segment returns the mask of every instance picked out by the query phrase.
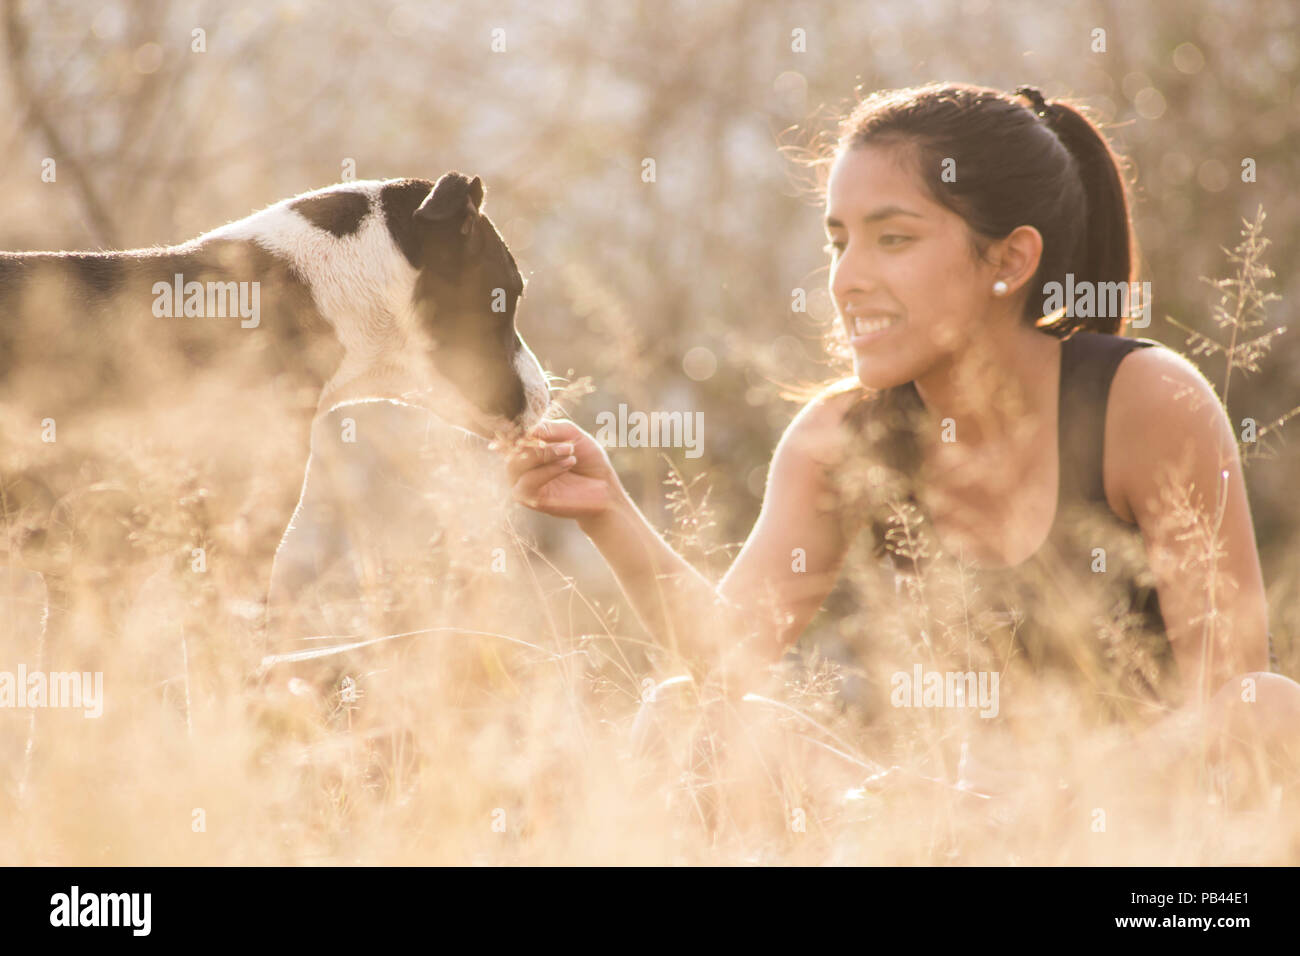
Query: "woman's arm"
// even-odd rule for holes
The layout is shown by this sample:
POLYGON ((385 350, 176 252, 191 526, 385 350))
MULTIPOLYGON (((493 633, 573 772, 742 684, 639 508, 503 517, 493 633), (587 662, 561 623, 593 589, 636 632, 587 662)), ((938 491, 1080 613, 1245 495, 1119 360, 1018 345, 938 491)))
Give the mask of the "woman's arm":
POLYGON ((787 644, 797 638, 834 585, 850 532, 832 505, 825 470, 836 461, 842 447, 841 420, 850 398, 828 394, 811 401, 789 426, 774 454, 760 517, 741 552, 719 586, 713 584, 665 544, 626 493, 598 442, 570 422, 544 422, 533 434, 540 442, 521 445, 511 453, 509 466, 517 500, 544 513, 575 518, 609 564, 634 610, 653 636, 683 656, 718 663, 737 653, 753 664, 776 659, 787 644))
MULTIPOLYGON (((1289 733, 1300 707, 1300 684, 1267 672, 1267 604, 1236 440, 1218 397, 1195 366, 1171 349, 1137 349, 1122 361, 1112 383, 1108 405, 1106 457, 1118 482, 1119 499, 1140 528, 1182 685, 1184 706, 1145 730, 1113 757, 1136 773, 1159 777, 1167 768, 1207 747, 1216 754, 1231 740, 1275 750, 1289 745, 1277 738, 1289 733)), ((997 794, 1016 778, 973 758, 969 776, 973 788, 997 794)))
POLYGON ((1123 497, 1140 527, 1157 586, 1163 616, 1183 686, 1184 706, 1138 736, 1131 756, 1134 766, 1156 775, 1177 760, 1204 752, 1215 760, 1228 760, 1233 752, 1263 754, 1292 768, 1300 757, 1300 739, 1295 730, 1300 712, 1300 684, 1268 670, 1268 608, 1240 458, 1232 426, 1214 390, 1191 362, 1171 350, 1154 348, 1136 351, 1122 362, 1113 382, 1109 416, 1121 416, 1119 471, 1123 497))
POLYGON ((718 588, 721 594, 734 604, 749 609, 753 623, 763 635, 765 653, 777 656, 803 632, 837 582, 849 543, 862 526, 861 516, 842 512, 827 475, 849 455, 851 437, 844 424, 844 416, 856 395, 831 390, 806 406, 787 429, 776 449, 769 470, 762 510, 748 539, 718 588))
POLYGON ((1214 390, 1193 365, 1171 349, 1153 348, 1135 351, 1122 362, 1114 379, 1108 417, 1117 424, 1120 494, 1141 530, 1187 703, 1202 706, 1235 675, 1268 670, 1267 603, 1243 473, 1233 429, 1214 390))

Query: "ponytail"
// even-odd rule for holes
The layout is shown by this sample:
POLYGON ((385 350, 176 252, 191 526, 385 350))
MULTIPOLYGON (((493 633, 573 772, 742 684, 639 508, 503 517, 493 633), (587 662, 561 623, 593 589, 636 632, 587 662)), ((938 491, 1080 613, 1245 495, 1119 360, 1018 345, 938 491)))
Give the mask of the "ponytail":
MULTIPOLYGON (((1125 185, 1120 173, 1120 161, 1113 149, 1091 120, 1068 103, 1058 102, 1046 105, 1045 120, 1074 159, 1084 194, 1085 214, 1079 243, 1067 262, 1066 272, 1071 273, 1075 284, 1086 281, 1100 289, 1102 283, 1124 283, 1130 289, 1135 281, 1135 243, 1125 185)), ((1124 317, 1118 315, 1078 320, 1065 319, 1072 327, 1113 334, 1121 332, 1124 317)), ((1042 277, 1044 281, 1062 281, 1062 277, 1042 277)))

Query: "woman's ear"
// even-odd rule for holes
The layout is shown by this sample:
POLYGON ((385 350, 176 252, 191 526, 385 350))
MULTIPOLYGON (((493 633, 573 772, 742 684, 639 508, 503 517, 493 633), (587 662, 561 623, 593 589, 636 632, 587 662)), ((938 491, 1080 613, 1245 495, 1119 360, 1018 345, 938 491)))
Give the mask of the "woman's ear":
POLYGON ((995 255, 996 271, 994 278, 1007 284, 1008 294, 1013 295, 1035 276, 1040 263, 1043 247, 1042 236, 1034 226, 1023 225, 1018 227, 998 243, 995 255))

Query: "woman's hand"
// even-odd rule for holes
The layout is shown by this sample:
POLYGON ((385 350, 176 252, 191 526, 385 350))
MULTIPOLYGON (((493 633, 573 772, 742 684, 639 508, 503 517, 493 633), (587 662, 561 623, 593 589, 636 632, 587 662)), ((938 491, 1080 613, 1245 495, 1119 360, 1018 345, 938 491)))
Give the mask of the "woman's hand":
POLYGON ((603 447, 590 435, 569 420, 553 420, 540 423, 507 452, 507 467, 515 500, 533 509, 556 517, 582 519, 597 518, 607 513, 623 494, 622 487, 603 447))

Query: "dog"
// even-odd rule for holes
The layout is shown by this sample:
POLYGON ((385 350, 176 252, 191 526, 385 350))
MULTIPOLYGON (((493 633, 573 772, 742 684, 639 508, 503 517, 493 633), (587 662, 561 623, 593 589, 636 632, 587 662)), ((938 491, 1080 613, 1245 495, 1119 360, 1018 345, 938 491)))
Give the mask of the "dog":
MULTIPOLYGON (((48 548, 50 527, 68 525, 65 515, 51 516, 83 475, 66 466, 94 444, 93 427, 106 406, 130 416, 157 409, 199 380, 217 380, 230 396, 252 387, 270 388, 278 395, 311 395, 301 406, 302 426, 343 402, 373 397, 393 398, 429 409, 473 435, 521 432, 540 419, 550 400, 545 374, 515 328, 515 311, 525 286, 511 252, 482 208, 486 192, 481 179, 452 171, 438 178, 346 182, 287 199, 179 245, 117 252, 0 253, 0 481, 6 533, 0 562, 56 576, 78 561, 74 548, 48 548)), ((111 540, 94 556, 106 566, 132 551, 122 514, 105 523, 111 540)), ((308 449, 305 435, 291 456, 293 474, 301 476, 308 449)))
POLYGON ((514 329, 515 309, 524 286, 513 257, 481 207, 485 194, 481 180, 450 171, 435 183, 420 179, 345 182, 286 200, 178 246, 120 252, 0 253, 0 401, 52 418, 101 402, 106 392, 149 399, 149 368, 170 348, 198 366, 211 363, 219 349, 251 344, 278 370, 320 372, 321 344, 340 346, 340 359, 325 351, 332 366, 317 411, 350 397, 441 391, 435 407, 481 431, 525 425, 539 418, 549 399, 542 368, 514 329), (77 381, 50 382, 68 364, 83 370, 77 381), (237 296, 243 311, 230 316, 237 296))

